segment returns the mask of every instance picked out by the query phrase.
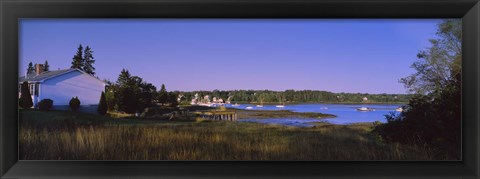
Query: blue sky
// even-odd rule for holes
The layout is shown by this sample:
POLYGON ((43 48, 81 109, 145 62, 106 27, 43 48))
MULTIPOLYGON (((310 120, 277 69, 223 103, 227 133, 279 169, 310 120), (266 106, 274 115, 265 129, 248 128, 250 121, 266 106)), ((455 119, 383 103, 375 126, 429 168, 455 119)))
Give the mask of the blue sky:
POLYGON ((338 92, 383 93, 406 93, 406 89, 397 80, 414 72, 410 66, 416 59, 418 51, 429 46, 428 39, 435 37, 436 27, 441 19, 368 19, 314 19, 310 20, 234 19, 128 19, 121 20, 105 19, 22 19, 20 23, 20 53, 19 76, 24 76, 28 62, 41 63, 48 59, 51 70, 69 68, 73 57, 79 44, 90 46, 94 52, 96 73, 102 79, 116 80, 122 68, 128 69, 132 75, 136 75, 159 88, 163 82, 169 90, 191 91, 196 90, 267 89, 271 90, 304 89, 338 92))

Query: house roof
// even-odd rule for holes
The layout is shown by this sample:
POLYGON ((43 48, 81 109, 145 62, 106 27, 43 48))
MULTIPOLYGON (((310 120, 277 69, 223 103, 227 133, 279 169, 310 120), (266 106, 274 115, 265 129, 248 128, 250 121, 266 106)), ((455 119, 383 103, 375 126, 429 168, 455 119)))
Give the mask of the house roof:
MULTIPOLYGON (((25 76, 19 77, 18 81, 21 83, 25 81, 34 82, 43 82, 44 80, 65 74, 66 74, 73 71, 78 71, 85 74, 88 74, 83 71, 78 69, 63 69, 59 70, 43 72, 42 73, 38 75, 33 74, 28 74, 27 77, 29 78, 25 78, 25 76)), ((106 83, 89 74, 87 75, 89 75, 97 80, 101 81, 102 83, 106 83)))

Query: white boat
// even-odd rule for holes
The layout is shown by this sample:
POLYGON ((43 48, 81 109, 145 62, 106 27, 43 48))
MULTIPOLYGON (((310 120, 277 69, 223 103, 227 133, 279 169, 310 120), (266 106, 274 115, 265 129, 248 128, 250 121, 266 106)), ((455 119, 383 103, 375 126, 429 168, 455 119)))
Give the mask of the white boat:
POLYGON ((235 105, 231 105, 234 106, 241 106, 237 103, 233 104, 235 105))
POLYGON ((254 107, 249 106, 247 107, 245 108, 247 109, 252 109, 254 107))
POLYGON ((402 112, 404 110, 402 109, 404 108, 400 107, 395 110, 398 112, 402 112))
POLYGON ((374 111, 374 109, 365 107, 361 107, 356 109, 358 110, 356 111, 374 111))
POLYGON ((319 109, 326 110, 329 108, 327 107, 322 107, 319 109))
POLYGON ((261 108, 264 106, 262 105, 256 105, 256 107, 261 108))
POLYGON ((286 106, 282 105, 276 105, 277 108, 284 108, 286 106))

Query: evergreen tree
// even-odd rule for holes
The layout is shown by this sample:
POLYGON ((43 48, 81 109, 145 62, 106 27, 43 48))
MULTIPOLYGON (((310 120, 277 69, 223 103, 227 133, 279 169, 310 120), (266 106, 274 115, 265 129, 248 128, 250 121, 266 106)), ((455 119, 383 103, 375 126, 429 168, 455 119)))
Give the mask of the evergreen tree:
POLYGON ((95 67, 94 69, 93 65, 95 61, 93 56, 93 52, 89 46, 86 46, 85 50, 84 51, 84 60, 83 71, 84 71, 89 74, 94 75, 95 75, 95 67))
POLYGON ((120 86, 123 86, 128 84, 131 79, 131 76, 128 70, 124 69, 123 68, 118 78, 116 83, 120 86))
POLYGON ((71 68, 73 69, 77 68, 79 69, 83 69, 84 65, 83 52, 83 48, 81 44, 80 44, 77 50, 77 52, 74 56, 71 65, 72 63, 71 68))
POLYGON ((162 103, 160 104, 165 105, 168 101, 169 97, 166 89, 164 84, 162 84, 161 88, 158 94, 158 99, 159 103, 162 103))
POLYGON ((130 74, 128 70, 124 69, 123 69, 120 74, 117 80, 117 90, 115 94, 116 105, 118 106, 118 110, 121 111, 128 113, 135 113, 138 107, 138 102, 137 104, 138 99, 136 95, 135 96, 136 89, 134 84, 135 80, 130 74))
POLYGON ((43 71, 47 72, 48 70, 49 72, 49 65, 47 60, 46 59, 43 67, 43 71))
POLYGON ((28 82, 26 81, 22 83, 21 88, 21 95, 19 101, 20 108, 21 107, 25 109, 31 108, 33 105, 32 97, 31 96, 28 82))
POLYGON ((27 72, 27 74, 34 73, 35 71, 35 67, 34 69, 33 64, 31 61, 28 65, 27 72))
POLYGON ((100 115, 105 115, 107 112, 108 107, 107 106, 106 97, 104 92, 102 92, 101 95, 98 108, 97 111, 100 115))

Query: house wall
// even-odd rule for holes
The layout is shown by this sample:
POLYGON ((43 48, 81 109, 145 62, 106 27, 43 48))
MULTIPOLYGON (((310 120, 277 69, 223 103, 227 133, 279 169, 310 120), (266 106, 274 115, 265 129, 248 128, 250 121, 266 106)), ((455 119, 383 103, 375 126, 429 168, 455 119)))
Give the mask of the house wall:
POLYGON ((89 105, 98 105, 101 93, 105 88, 105 84, 93 77, 87 74, 82 73, 78 71, 73 71, 66 74, 61 75, 45 80, 40 86, 39 97, 38 101, 48 98, 53 100, 53 106, 62 106, 68 105, 71 98, 77 96, 78 96, 82 106, 89 105))

